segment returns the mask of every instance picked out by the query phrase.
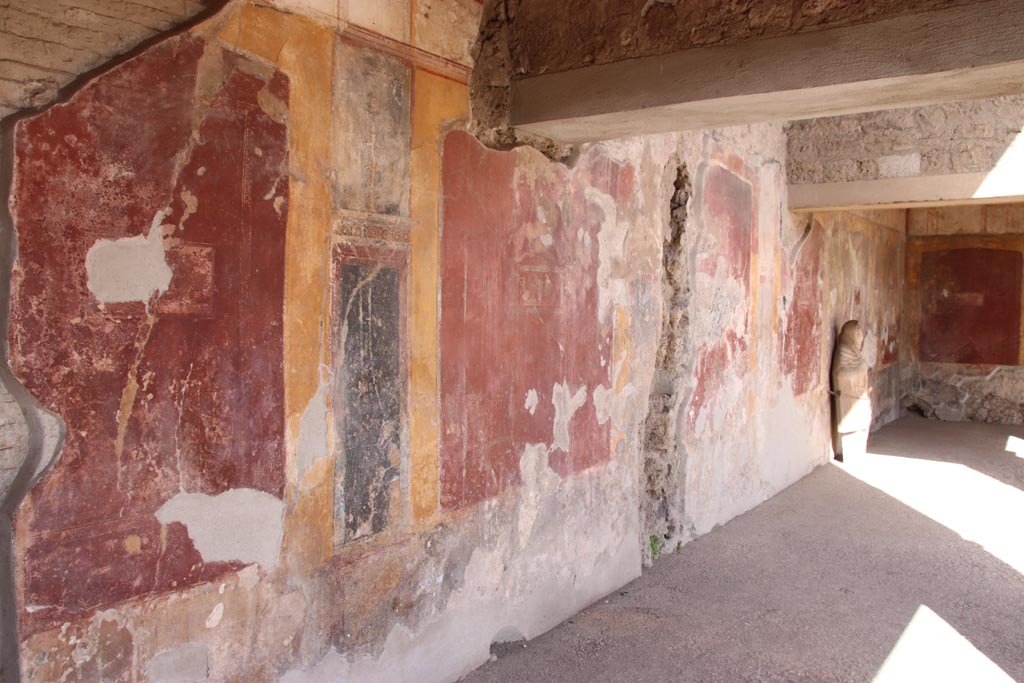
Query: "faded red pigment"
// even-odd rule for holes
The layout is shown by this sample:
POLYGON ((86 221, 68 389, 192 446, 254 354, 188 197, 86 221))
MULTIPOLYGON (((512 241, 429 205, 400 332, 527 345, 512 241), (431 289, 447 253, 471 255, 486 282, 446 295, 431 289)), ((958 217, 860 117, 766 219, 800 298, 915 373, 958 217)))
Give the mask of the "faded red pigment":
MULTIPOLYGON (((720 161, 723 165, 708 165, 698 177, 698 190, 703 198, 706 229, 717 238, 712 246, 699 254, 696 261, 698 271, 720 281, 732 280, 744 288, 744 300, 749 308, 751 253, 756 247, 753 231, 756 201, 752 184, 747 178, 754 175, 733 155, 723 155, 720 161)), ((703 344, 698 351, 694 379, 694 387, 685 422, 687 435, 694 437, 701 414, 714 398, 730 373, 742 376, 749 371, 749 349, 745 331, 730 328, 722 331, 721 339, 713 344, 703 344)))
POLYGON ((611 387, 612 320, 599 314, 599 236, 609 205, 621 205, 633 193, 634 171, 599 152, 583 157, 574 169, 545 164, 543 173, 521 153, 495 152, 483 147, 467 133, 453 132, 446 137, 443 159, 444 217, 441 251, 441 402, 442 408, 441 487, 442 505, 451 510, 494 497, 520 481, 519 458, 527 443, 552 444, 556 413, 552 398, 555 384, 565 384, 571 396, 585 386, 587 399, 568 421, 569 449, 551 448, 548 457, 550 468, 565 476, 608 461, 610 454, 610 424, 599 422, 592 394, 598 386, 611 387), (532 413, 525 407, 527 394, 536 390, 538 401, 532 413))
POLYGON ((24 633, 31 634, 86 611, 131 597, 207 581, 232 567, 228 563, 205 563, 180 523, 162 529, 153 513, 178 492, 218 493, 243 486, 281 496, 284 483, 283 406, 283 298, 287 188, 287 127, 261 108, 261 95, 287 102, 289 83, 282 73, 191 37, 171 39, 94 81, 71 100, 17 126, 13 211, 20 248, 12 286, 10 349, 11 367, 43 405, 60 414, 68 428, 60 462, 33 491, 22 513, 19 554, 24 633), (150 301, 100 304, 87 286, 86 255, 97 242, 147 234, 156 213, 166 210, 163 248, 173 276, 168 290, 150 301))
POLYGON ((824 231, 821 225, 815 221, 800 247, 792 273, 793 281, 792 299, 789 303, 784 341, 782 348, 781 365, 785 374, 791 376, 794 396, 800 396, 817 385, 821 369, 820 357, 822 341, 822 324, 820 316, 820 297, 822 270, 822 257, 824 246, 824 231))

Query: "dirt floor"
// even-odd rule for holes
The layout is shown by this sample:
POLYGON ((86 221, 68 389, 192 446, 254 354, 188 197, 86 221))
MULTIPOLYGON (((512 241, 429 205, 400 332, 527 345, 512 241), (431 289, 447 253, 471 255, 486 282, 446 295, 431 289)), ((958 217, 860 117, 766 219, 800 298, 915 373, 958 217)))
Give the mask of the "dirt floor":
POLYGON ((698 682, 955 681, 1024 680, 1024 440, 1024 427, 945 423, 909 416, 871 435, 869 454, 859 461, 825 466, 759 507, 660 560, 638 580, 534 641, 494 645, 495 659, 463 680, 473 683, 521 681, 698 682))

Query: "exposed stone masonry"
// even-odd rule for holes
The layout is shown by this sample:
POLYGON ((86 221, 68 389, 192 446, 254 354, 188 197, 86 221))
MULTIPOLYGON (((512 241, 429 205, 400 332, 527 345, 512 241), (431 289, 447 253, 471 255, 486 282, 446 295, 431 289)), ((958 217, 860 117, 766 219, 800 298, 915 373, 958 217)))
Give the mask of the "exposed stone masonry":
POLYGON ((645 549, 655 556, 661 538, 671 539, 682 525, 683 511, 682 499, 686 449, 682 440, 677 438, 679 411, 691 371, 688 361, 686 338, 689 321, 688 309, 690 296, 684 235, 686 230, 688 203, 692 194, 691 181, 685 165, 679 165, 671 203, 670 219, 666 226, 663 250, 662 289, 662 329, 643 437, 644 477, 645 495, 643 499, 645 528, 652 539, 651 545, 645 549))
POLYGON ((1008 96, 981 100, 965 101, 915 108, 795 121, 788 125, 788 180, 794 184, 842 182, 901 177, 985 172, 993 168, 1024 126, 1024 96, 1008 96))

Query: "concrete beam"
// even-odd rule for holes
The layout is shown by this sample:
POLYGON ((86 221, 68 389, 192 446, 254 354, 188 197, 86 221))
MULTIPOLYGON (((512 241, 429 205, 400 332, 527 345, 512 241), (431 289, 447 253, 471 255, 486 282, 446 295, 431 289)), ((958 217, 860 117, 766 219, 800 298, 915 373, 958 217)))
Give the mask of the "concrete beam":
POLYGON ((1024 4, 1018 0, 989 0, 949 9, 920 13, 860 25, 712 47, 690 49, 667 55, 635 59, 524 79, 512 83, 511 124, 520 129, 568 144, 662 132, 837 115, 994 96, 1024 93, 1024 4))
POLYGON ((904 177, 872 180, 811 184, 794 184, 789 187, 789 208, 793 211, 824 211, 858 209, 901 208, 972 204, 1015 203, 1024 201, 1024 187, 1019 186, 1015 188, 991 187, 986 173, 972 173, 935 176, 904 177))
POLYGON ((959 204, 982 203, 988 204, 1024 201, 1024 132, 1023 130, 1004 152, 991 169, 985 172, 936 175, 923 175, 843 182, 790 184, 788 194, 790 209, 796 211, 865 208, 908 208, 959 204))

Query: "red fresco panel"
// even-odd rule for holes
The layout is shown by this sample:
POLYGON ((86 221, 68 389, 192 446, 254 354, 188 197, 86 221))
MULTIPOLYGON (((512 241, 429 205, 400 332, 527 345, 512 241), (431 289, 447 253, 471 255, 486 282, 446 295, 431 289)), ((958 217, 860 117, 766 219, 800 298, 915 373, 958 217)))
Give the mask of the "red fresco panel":
POLYGON ((1022 253, 982 247, 923 252, 921 259, 919 280, 921 309, 919 346, 921 361, 940 362, 1017 365, 1019 360, 1022 272, 1022 253))
POLYGON ((550 451, 549 466, 564 476, 609 460, 609 424, 599 424, 591 395, 598 385, 608 386, 611 361, 611 327, 598 316, 598 237, 605 210, 587 194, 595 190, 621 203, 633 190, 633 170, 598 154, 587 157, 572 171, 555 164, 524 164, 518 155, 487 150, 465 133, 452 133, 446 138, 443 167, 444 199, 441 296, 442 502, 449 510, 492 497, 519 482, 518 459, 526 443, 552 443, 555 411, 552 399, 554 384, 567 384, 570 395, 586 386, 587 400, 569 420, 570 449, 550 451), (532 415, 524 406, 529 391, 537 391, 538 402, 532 415))
MULTIPOLYGON (((756 204, 753 186, 745 177, 753 176, 740 159, 726 152, 720 152, 718 156, 728 167, 716 164, 707 167, 701 178, 699 205, 703 207, 704 228, 713 239, 713 248, 697 255, 697 270, 712 277, 716 282, 734 281, 743 285, 744 299, 738 303, 749 317, 751 253, 754 248, 756 204)), ((750 361, 747 341, 737 329, 724 329, 718 341, 703 344, 697 351, 694 388, 688 407, 685 426, 688 435, 695 436, 701 414, 714 400, 729 374, 743 376, 748 372, 750 361)))
POLYGON ((794 395, 799 396, 814 386, 819 378, 820 366, 818 358, 821 346, 822 330, 820 311, 821 294, 820 285, 821 268, 824 245, 824 231, 819 223, 814 222, 808 235, 800 249, 793 272, 794 281, 792 299, 789 303, 786 329, 782 351, 782 367, 785 374, 792 377, 794 395))
POLYGON ((727 277, 743 284, 749 293, 751 256, 753 232, 754 198, 751 184, 722 166, 709 166, 704 177, 704 209, 708 229, 713 231, 717 244, 717 250, 698 256, 698 269, 708 275, 727 277))
POLYGON ((216 493, 245 486, 280 495, 284 485, 283 406, 283 294, 287 185, 287 129, 259 108, 260 92, 288 101, 288 78, 259 65, 247 65, 243 57, 226 51, 197 73, 206 45, 199 37, 180 37, 159 45, 95 81, 69 101, 17 126, 13 211, 20 245, 13 279, 10 335, 12 368, 36 397, 63 417, 69 430, 60 461, 30 495, 29 542, 21 558, 26 613, 22 625, 28 633, 95 607, 151 591, 174 588, 212 578, 228 568, 224 563, 205 565, 181 525, 171 524, 164 537, 153 512, 178 492, 216 493), (156 213, 166 209, 165 225, 164 256, 173 274, 168 291, 148 303, 136 302, 100 304, 89 290, 85 256, 100 239, 113 240, 147 234, 156 213))

